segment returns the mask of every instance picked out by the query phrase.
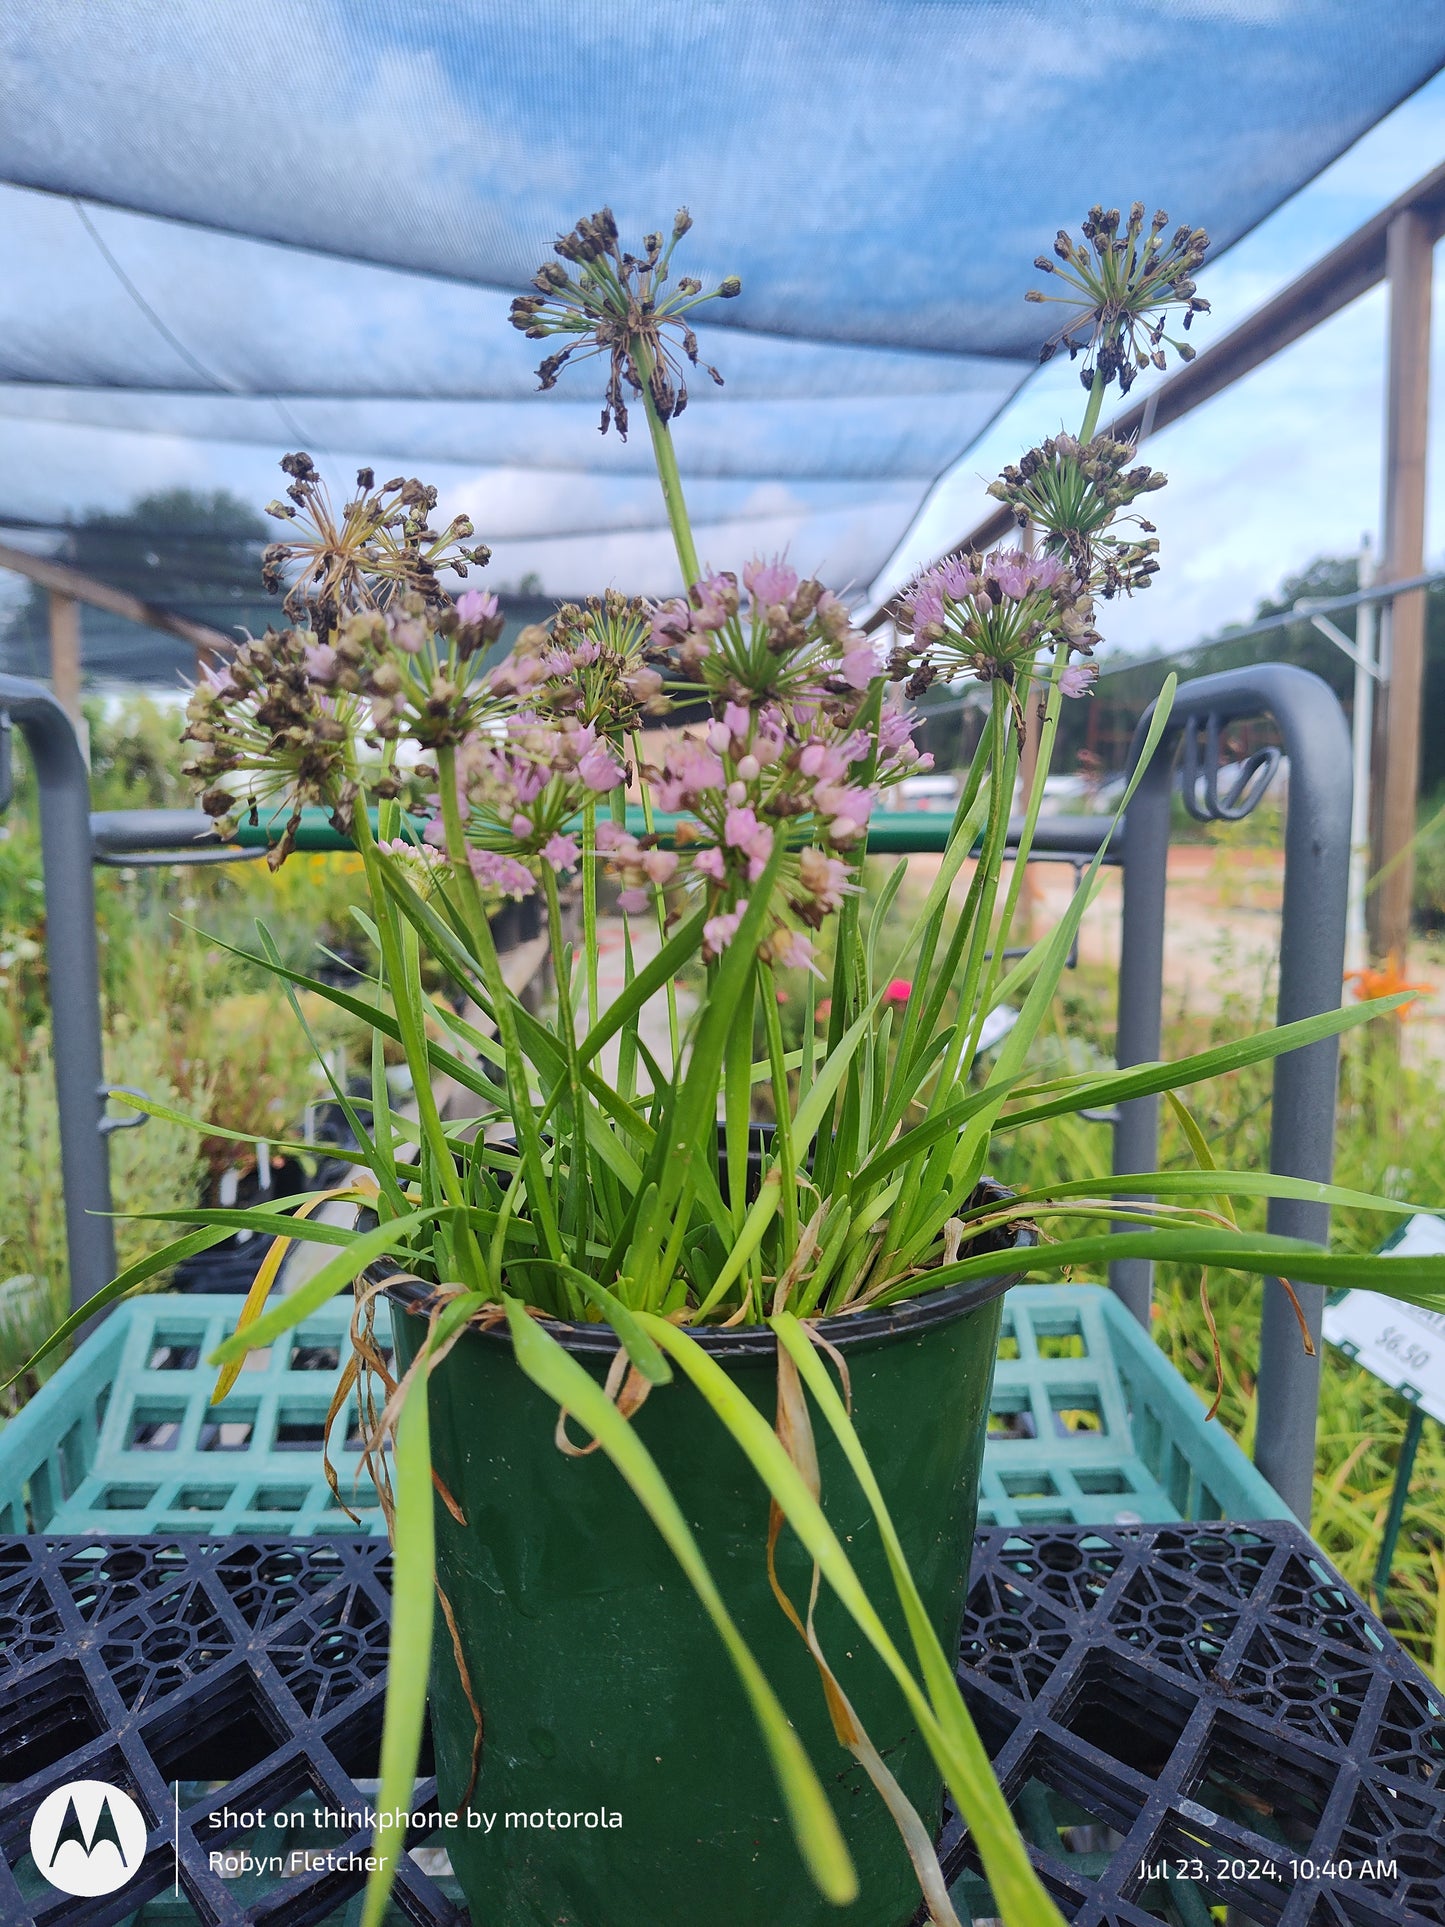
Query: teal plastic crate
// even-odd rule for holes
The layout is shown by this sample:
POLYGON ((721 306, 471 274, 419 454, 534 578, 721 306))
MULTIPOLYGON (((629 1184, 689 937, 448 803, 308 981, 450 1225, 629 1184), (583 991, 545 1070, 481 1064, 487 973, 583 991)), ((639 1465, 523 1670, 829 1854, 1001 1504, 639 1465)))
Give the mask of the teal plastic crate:
MULTIPOLYGON (((205 1360, 236 1323, 243 1301, 239 1296, 157 1295, 124 1301, 90 1336, 0 1434, 0 1532, 278 1534, 385 1532, 375 1486, 362 1467, 354 1397, 331 1427, 331 1456, 342 1494, 363 1522, 355 1526, 326 1483, 321 1456, 326 1420, 348 1342, 351 1297, 324 1306, 268 1349, 250 1354, 235 1386, 219 1407, 209 1404, 217 1373, 205 1360)), ((378 1337, 389 1338, 385 1309, 378 1316, 378 1337)))
POLYGON ((1107 1289, 1082 1284, 1014 1287, 1004 1300, 1000 1353, 993 1386, 979 1508, 980 1525, 1030 1525, 1173 1520, 1291 1518, 1290 1510, 1217 1421, 1206 1422, 1204 1405, 1118 1298, 1107 1289))
MULTIPOLYGON (((222 1407, 208 1405, 216 1373, 204 1360, 236 1322, 242 1300, 236 1297, 153 1296, 122 1303, 0 1435, 0 1532, 384 1532, 373 1482, 360 1467, 354 1399, 332 1427, 332 1461, 361 1527, 354 1525, 324 1482, 321 1435, 347 1341, 350 1298, 323 1307, 265 1354, 254 1354, 222 1407)), ((1204 1406, 1113 1294, 1096 1286, 1017 1286, 1005 1299, 1000 1354, 993 1387, 979 1511, 981 1525, 1290 1517, 1287 1508, 1217 1422, 1205 1423, 1204 1406)))

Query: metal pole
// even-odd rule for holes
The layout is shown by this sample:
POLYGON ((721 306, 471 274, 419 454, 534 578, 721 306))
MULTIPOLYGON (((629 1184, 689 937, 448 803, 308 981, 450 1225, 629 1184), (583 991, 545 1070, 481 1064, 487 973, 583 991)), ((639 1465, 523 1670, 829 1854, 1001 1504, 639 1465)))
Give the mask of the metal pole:
MULTIPOLYGON (((1351 825, 1350 740, 1340 706, 1323 680, 1291 665, 1266 664, 1190 681, 1177 691, 1169 729, 1129 806, 1125 838, 1125 916, 1120 974, 1117 1060, 1121 1065, 1157 1058, 1169 815, 1174 757, 1182 732, 1211 718, 1218 728, 1246 717, 1273 716, 1290 763, 1277 1020, 1281 1024, 1338 1007, 1341 993, 1351 825)), ((1306 1354, 1289 1297, 1275 1280, 1264 1286, 1259 1370, 1256 1462, 1287 1504, 1306 1522, 1310 1514, 1323 1292, 1314 1286, 1297 1289, 1316 1354, 1306 1354)), ((1328 1182, 1332 1172, 1337 1043, 1329 1039, 1279 1057, 1275 1064, 1270 1167, 1280 1173, 1328 1182)), ((1116 1172, 1149 1170, 1157 1164, 1157 1103, 1120 1105, 1113 1164, 1116 1172)), ((1329 1232, 1326 1206, 1277 1198, 1268 1207, 1269 1231, 1324 1242, 1329 1232)), ((1151 1281, 1148 1268, 1115 1261, 1110 1282, 1142 1322, 1147 1321, 1151 1281)), ((1137 728, 1130 766, 1137 760, 1150 719, 1147 712, 1137 728)))
MULTIPOLYGON (((1160 1057, 1165 902, 1175 741, 1173 736, 1161 744, 1128 809, 1123 834, 1124 880, 1115 1058, 1119 1067, 1154 1061, 1160 1057)), ((1159 1099, 1150 1095, 1120 1104, 1115 1127, 1113 1167, 1116 1173, 1153 1170, 1157 1164, 1159 1099)), ((1150 1320, 1153 1268, 1149 1260, 1117 1260, 1109 1266, 1111 1287, 1147 1331, 1150 1320)))
POLYGON ((1373 1586, 1377 1602, 1382 1605, 1388 1588, 1414 1462, 1423 1431, 1424 1413, 1419 1405, 1412 1402, 1402 1442, 1380 1551, 1374 1575, 1373 1586))
MULTIPOLYGON (((1390 222, 1387 239, 1387 269, 1390 291, 1385 442, 1385 495, 1382 545, 1390 580, 1412 576, 1423 567, 1434 226, 1415 210, 1405 210, 1390 222)), ((1371 900, 1373 944, 1378 954, 1404 964, 1410 932, 1419 772, 1426 606, 1424 593, 1412 591, 1393 600, 1386 617, 1388 679, 1382 687, 1382 724, 1377 737, 1376 867, 1382 874, 1371 900)))
POLYGON ((113 1278, 116 1272, 107 1141, 100 1128, 105 1108, 103 1052, 89 809, 89 777, 75 729, 58 700, 39 683, 0 674, 0 706, 24 734, 39 790, 46 915, 46 941, 72 1307, 79 1307, 113 1278))
MULTIPOLYGON (((1347 780, 1351 747, 1343 713, 1327 684, 1302 670, 1274 664, 1256 673, 1281 733, 1289 767, 1277 1022, 1282 1025, 1339 1007, 1342 991, 1352 801, 1347 780)), ((1319 1286, 1296 1288, 1315 1349, 1307 1355, 1287 1292, 1273 1278, 1265 1283, 1257 1390, 1256 1464, 1306 1526, 1311 1516, 1324 1292, 1319 1286)), ((1332 1178, 1339 1042, 1331 1037, 1276 1059, 1273 1083, 1270 1166, 1275 1173, 1326 1182, 1332 1178)), ((1329 1207, 1297 1200, 1273 1199, 1267 1211, 1270 1232, 1325 1243, 1329 1237, 1329 1207)))

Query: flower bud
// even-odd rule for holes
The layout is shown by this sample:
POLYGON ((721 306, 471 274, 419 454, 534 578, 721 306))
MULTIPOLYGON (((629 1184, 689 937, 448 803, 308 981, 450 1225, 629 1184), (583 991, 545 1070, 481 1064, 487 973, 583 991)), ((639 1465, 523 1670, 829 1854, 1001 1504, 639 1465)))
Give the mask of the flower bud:
POLYGON ((642 706, 648 706, 661 695, 663 688, 663 679, 660 673, 651 667, 643 666, 624 677, 624 684, 635 701, 642 706))

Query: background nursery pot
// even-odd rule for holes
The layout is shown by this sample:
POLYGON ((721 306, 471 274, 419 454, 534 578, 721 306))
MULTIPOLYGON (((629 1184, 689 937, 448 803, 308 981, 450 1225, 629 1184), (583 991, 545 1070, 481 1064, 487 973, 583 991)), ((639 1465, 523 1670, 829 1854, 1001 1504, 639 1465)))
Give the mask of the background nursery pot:
MULTIPOLYGON (((816 1666, 770 1593, 765 1558, 768 1504, 764 1488, 702 1396, 681 1377, 654 1390, 631 1422, 662 1468, 744 1635, 764 1666, 830 1791, 860 1878, 860 1899, 837 1910, 811 1886, 787 1824, 773 1774, 731 1663, 681 1570, 619 1473, 601 1452, 568 1458, 554 1444, 556 1406, 517 1368, 506 1328, 466 1332, 430 1377, 432 1463, 468 1521, 464 1529, 437 1503, 437 1561, 485 1724, 480 1776, 470 1806, 495 1826, 449 1834, 448 1847, 476 1921, 490 1927, 732 1926, 762 1920, 784 1927, 903 1927, 919 1907, 919 1886, 890 1815, 830 1726, 816 1666), (608 1827, 573 1818, 588 1813, 615 1819, 608 1827)), ((1002 1296, 1014 1277, 1002 1275, 867 1314, 826 1319, 821 1331, 848 1359, 856 1427, 886 1497, 920 1591, 945 1650, 955 1648, 963 1606, 1002 1296)), ((940 1821, 941 1779, 893 1681, 824 1587, 816 1616, 822 1648, 885 1760, 930 1828, 940 1821)), ((908 1640, 867 1505, 821 1419, 816 1427, 825 1509, 900 1645, 908 1640)), ((466 1787, 474 1724, 440 1615, 433 1664, 432 1721, 443 1805, 459 1803, 466 1787)), ((769 1330, 694 1333, 771 1422, 776 1398, 776 1344, 769 1330)), ((426 1333, 423 1286, 390 1291, 399 1368, 410 1364, 426 1333)), ((551 1325, 554 1335, 601 1380, 617 1346, 609 1327, 551 1325)), ((779 1577, 804 1611, 811 1567, 786 1529, 779 1547, 779 1577)))

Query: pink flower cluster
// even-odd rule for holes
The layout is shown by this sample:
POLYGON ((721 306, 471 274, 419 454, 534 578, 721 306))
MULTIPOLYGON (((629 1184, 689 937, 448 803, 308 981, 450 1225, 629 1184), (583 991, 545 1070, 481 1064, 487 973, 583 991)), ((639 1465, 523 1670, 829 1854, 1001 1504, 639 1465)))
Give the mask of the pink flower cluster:
POLYGON ((850 882, 848 864, 811 846, 805 846, 798 855, 799 891, 792 899, 792 909, 815 928, 820 926, 824 917, 840 908, 846 894, 853 893, 857 887, 850 882))
MULTIPOLYGON (((763 961, 783 969, 807 969, 821 979, 823 975, 816 962, 812 940, 806 935, 779 919, 759 944, 759 955, 763 961)), ((702 953, 705 960, 712 961, 732 942, 749 907, 749 898, 740 898, 731 910, 719 912, 704 923, 702 953)))
MULTIPOLYGON (((615 745, 662 692, 668 666, 701 683, 711 696, 713 720, 700 731, 675 738, 648 777, 658 810, 682 818, 669 850, 606 819, 596 829, 596 849, 621 887, 620 907, 629 914, 645 911, 675 884, 701 895, 706 913, 705 954, 716 957, 735 935, 748 902, 772 864, 778 889, 759 952, 782 968, 812 967, 811 937, 853 887, 847 853, 862 843, 880 788, 929 763, 912 744, 912 720, 895 697, 872 728, 861 722, 880 670, 871 645, 851 628, 843 604, 817 581, 803 581, 782 557, 750 563, 742 576, 709 574, 682 600, 649 609, 611 593, 580 608, 565 606, 547 628, 523 631, 515 650, 482 684, 497 721, 467 734, 456 748, 457 785, 473 871, 486 886, 517 897, 529 893, 546 870, 565 875, 583 860, 574 824, 586 803, 620 787, 626 777, 615 745)), ((457 620, 470 626, 492 620, 495 611, 479 594, 458 603, 457 620)), ((434 847, 445 841, 439 820, 426 833, 434 847)))
MULTIPOLYGON (((993 551, 983 557, 951 556, 922 574, 901 599, 901 621, 919 640, 937 642, 951 637, 963 642, 982 638, 985 628, 1019 630, 1014 612, 1029 604, 1047 603, 1061 583, 1072 585, 1072 576, 1063 563, 1048 554, 1032 557, 1017 549, 993 551), (1002 626, 997 619, 998 611, 1009 611, 1002 626)), ((1029 612, 1036 616, 1045 612, 1037 606, 1029 612)))
POLYGON ((730 802, 724 816, 722 842, 726 850, 735 851, 745 864, 747 880, 753 884, 761 878, 773 851, 774 831, 771 825, 759 819, 753 808, 744 803, 730 802))
POLYGON ((666 812, 695 811, 708 795, 723 788, 727 779, 721 758, 708 746, 691 738, 684 738, 668 755, 661 768, 648 770, 655 804, 666 812))
POLYGON ((536 879, 530 868, 519 859, 479 846, 469 851, 468 862, 474 876, 482 887, 519 901, 534 892, 536 879))
POLYGON ((500 613, 500 607, 497 596, 490 592, 469 590, 457 598, 455 606, 459 624, 464 628, 481 628, 495 623, 500 613))
POLYGON ((487 686, 501 699, 518 698, 541 717, 590 725, 615 733, 635 726, 642 713, 658 713, 667 707, 661 673, 643 659, 650 625, 647 605, 609 590, 604 596, 591 598, 582 606, 563 604, 547 626, 529 626, 520 633, 513 653, 493 670, 487 686))
POLYGON ((646 771, 654 800, 662 810, 684 817, 674 833, 683 862, 659 863, 664 854, 609 828, 597 838, 625 889, 623 908, 642 907, 652 888, 676 880, 701 892, 710 911, 705 927, 704 954, 716 957, 735 936, 744 908, 777 855, 778 906, 760 945, 760 954, 783 968, 812 967, 812 942, 798 925, 817 929, 852 889, 850 864, 842 854, 862 842, 880 787, 912 769, 929 766, 912 743, 911 720, 895 701, 886 706, 879 728, 858 726, 859 701, 831 694, 827 701, 749 703, 736 699, 719 702, 716 717, 701 733, 673 741, 660 765, 646 771))
POLYGON ((736 575, 711 572, 694 584, 688 596, 662 603, 650 610, 651 646, 655 657, 670 657, 685 676, 700 680, 720 699, 747 697, 793 701, 817 700, 866 690, 881 669, 870 641, 851 626, 846 606, 816 579, 803 579, 780 557, 752 560, 743 571, 746 609, 736 575))
POLYGON ((679 867, 678 853, 645 843, 610 821, 602 821, 596 828, 596 847, 607 857, 610 870, 624 885, 618 900, 621 910, 633 914, 646 910, 653 890, 662 888, 672 881, 679 867))
MULTIPOLYGON (((485 886, 519 899, 534 890, 540 863, 561 875, 581 862, 581 847, 567 829, 587 801, 621 786, 626 777, 611 748, 591 726, 560 728, 523 712, 511 718, 504 739, 473 733, 458 746, 456 762, 458 800, 470 846, 468 859, 474 875, 485 886)), ((424 833, 430 845, 445 845, 443 821, 437 814, 424 833)))
MULTIPOLYGON (((947 558, 923 574, 900 601, 900 628, 905 632, 890 664, 890 675, 908 676, 907 693, 917 695, 941 674, 971 673, 982 681, 999 677, 1012 689, 1020 671, 1031 665, 1040 646, 1048 643, 1060 655, 1089 654, 1097 642, 1090 588, 1072 564, 1050 553, 1032 556, 1016 549, 947 558)), ((1083 670, 1064 669, 1060 688, 1065 695, 1085 694, 1090 681, 1083 670)))
POLYGON ((492 669, 487 678, 487 686, 490 693, 502 700, 529 697, 537 684, 544 680, 547 672, 539 657, 515 651, 492 669))

